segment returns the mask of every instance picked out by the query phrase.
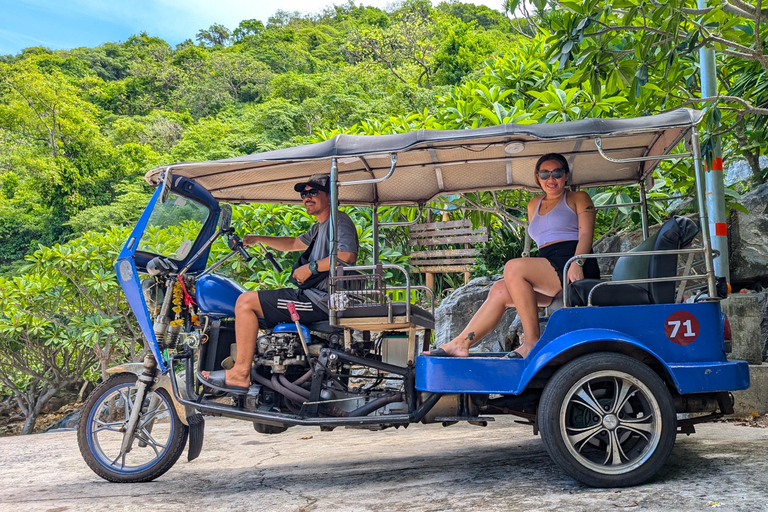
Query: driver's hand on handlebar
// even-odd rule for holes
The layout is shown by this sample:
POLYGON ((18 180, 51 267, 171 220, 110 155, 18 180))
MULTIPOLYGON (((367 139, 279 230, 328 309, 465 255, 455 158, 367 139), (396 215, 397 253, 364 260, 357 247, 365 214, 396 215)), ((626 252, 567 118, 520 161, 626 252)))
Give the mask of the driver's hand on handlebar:
POLYGON ((292 276, 297 282, 302 283, 309 278, 312 274, 311 270, 309 269, 309 265, 304 265, 295 269, 292 276))
POLYGON ((244 247, 250 247, 260 242, 258 241, 259 236, 257 235, 245 235, 242 240, 242 243, 244 247))

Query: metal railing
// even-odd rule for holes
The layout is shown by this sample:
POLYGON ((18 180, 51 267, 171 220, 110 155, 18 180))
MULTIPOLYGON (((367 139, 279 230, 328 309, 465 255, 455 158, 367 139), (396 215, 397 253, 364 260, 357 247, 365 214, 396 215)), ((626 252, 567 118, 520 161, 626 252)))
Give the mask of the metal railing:
MULTIPOLYGON (((598 258, 651 256, 660 255, 700 254, 705 255, 706 248, 700 248, 663 250, 641 251, 609 253, 573 255, 566 263, 563 272, 563 299, 564 307, 569 307, 568 269, 573 262, 580 259, 598 258)), ((703 279, 708 279, 708 274, 692 274, 694 275, 673 276, 653 278, 634 279, 611 281, 604 281, 595 285, 589 293, 587 306, 592 306, 592 297, 595 289, 599 287, 621 284, 639 284, 659 282, 672 282, 703 279)))

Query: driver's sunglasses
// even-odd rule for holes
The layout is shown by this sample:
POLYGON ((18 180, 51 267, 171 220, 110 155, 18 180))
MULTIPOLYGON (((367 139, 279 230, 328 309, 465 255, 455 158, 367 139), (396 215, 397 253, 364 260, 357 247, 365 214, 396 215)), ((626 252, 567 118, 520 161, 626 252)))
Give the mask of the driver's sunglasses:
POLYGON ((548 180, 551 176, 556 179, 560 179, 566 174, 566 170, 562 168, 558 168, 550 171, 537 171, 537 174, 540 180, 548 180))
POLYGON ((300 196, 302 200, 306 198, 305 197, 309 196, 310 197, 315 197, 319 194, 319 189, 315 188, 312 188, 308 190, 304 190, 300 192, 300 196))

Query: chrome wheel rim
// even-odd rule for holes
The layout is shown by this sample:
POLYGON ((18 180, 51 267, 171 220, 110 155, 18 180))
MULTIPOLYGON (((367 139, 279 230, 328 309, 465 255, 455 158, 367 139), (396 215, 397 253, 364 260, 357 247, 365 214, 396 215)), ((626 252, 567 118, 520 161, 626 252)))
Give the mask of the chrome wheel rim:
POLYGON ((87 436, 88 444, 92 454, 101 465, 119 474, 134 474, 151 467, 166 454, 175 433, 173 417, 168 401, 160 393, 148 393, 143 403, 133 442, 129 452, 123 452, 121 446, 133 405, 136 389, 135 384, 127 384, 114 388, 101 397, 90 411, 87 436))
POLYGON ((634 376, 620 371, 608 370, 590 374, 577 382, 568 390, 560 408, 560 429, 565 445, 573 457, 583 466, 598 473, 612 475, 627 473, 643 465, 654 453, 660 441, 662 426, 661 411, 658 402, 648 387, 634 376))

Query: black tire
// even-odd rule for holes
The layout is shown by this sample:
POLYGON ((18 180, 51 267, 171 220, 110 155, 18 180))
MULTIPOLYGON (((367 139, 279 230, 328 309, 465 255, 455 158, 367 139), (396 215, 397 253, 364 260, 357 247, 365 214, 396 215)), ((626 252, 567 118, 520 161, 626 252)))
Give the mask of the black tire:
POLYGON ((256 432, 263 434, 278 434, 286 431, 289 427, 285 426, 283 427, 272 425, 262 424, 264 423, 253 422, 253 425, 256 432))
POLYGON ((136 434, 129 452, 122 454, 121 447, 123 434, 120 430, 128 420, 132 403, 131 397, 136 391, 137 375, 129 373, 122 373, 113 376, 96 388, 89 396, 84 406, 78 426, 78 444, 84 460, 95 473, 106 480, 119 483, 131 483, 152 481, 165 473, 179 458, 186 444, 189 427, 183 424, 175 411, 171 398, 165 389, 159 387, 148 393, 143 403, 136 434))
POLYGON ((646 365, 629 356, 606 352, 587 355, 570 362, 557 371, 547 384, 541 397, 538 412, 538 423, 547 452, 557 465, 576 480, 593 487, 625 487, 641 484, 653 476, 666 461, 675 443, 677 425, 675 408, 669 391, 662 379, 646 365))

